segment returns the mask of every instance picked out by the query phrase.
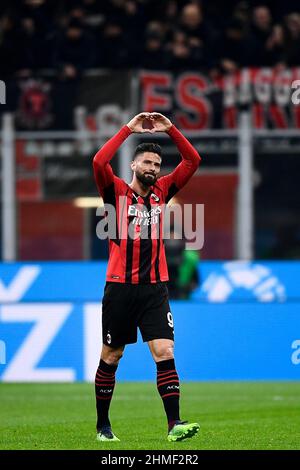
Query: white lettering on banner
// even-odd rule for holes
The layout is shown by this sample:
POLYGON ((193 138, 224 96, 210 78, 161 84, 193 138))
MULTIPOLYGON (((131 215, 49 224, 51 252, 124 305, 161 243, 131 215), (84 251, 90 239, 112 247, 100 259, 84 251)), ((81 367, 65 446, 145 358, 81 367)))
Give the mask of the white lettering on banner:
POLYGON ((299 105, 300 103, 300 80, 296 80, 292 82, 292 88, 296 90, 292 93, 291 99, 293 104, 295 105, 299 105))
POLYGON ((291 360, 294 365, 296 365, 300 364, 300 340, 294 340, 291 346, 293 350, 294 348, 295 350, 291 356, 291 360))
POLYGON ((90 303, 88 304, 84 304, 83 308, 84 328, 83 337, 84 351, 84 380, 92 382, 94 381, 95 375, 100 359, 100 354, 102 346, 102 323, 101 319, 102 311, 102 305, 98 303, 90 303))
POLYGON ((22 299, 24 295, 36 279, 40 272, 40 267, 36 266, 27 266, 19 269, 17 273, 7 288, 3 282, 0 277, 0 302, 17 302, 22 299))
POLYGON ((73 306, 69 303, 47 304, 34 303, 34 304, 3 306, 0 312, 0 322, 5 323, 24 323, 35 322, 34 326, 13 357, 10 361, 2 376, 2 381, 14 381, 18 382, 23 381, 30 382, 45 381, 75 381, 75 371, 71 368, 36 368, 59 331, 71 312, 73 306))

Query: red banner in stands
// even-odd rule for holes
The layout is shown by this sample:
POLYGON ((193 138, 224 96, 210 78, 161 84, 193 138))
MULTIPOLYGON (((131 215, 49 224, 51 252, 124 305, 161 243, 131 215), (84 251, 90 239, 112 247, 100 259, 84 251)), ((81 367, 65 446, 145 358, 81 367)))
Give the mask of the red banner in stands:
POLYGON ((209 74, 192 71, 176 74, 165 72, 144 71, 140 72, 140 109, 151 111, 156 110, 168 114, 182 130, 195 130, 217 128, 235 129, 238 124, 238 110, 247 106, 252 111, 253 127, 260 129, 268 128, 272 129, 300 128, 300 109, 298 96, 300 87, 300 68, 279 70, 264 68, 259 69, 244 69, 232 75, 224 76, 213 76, 209 74))

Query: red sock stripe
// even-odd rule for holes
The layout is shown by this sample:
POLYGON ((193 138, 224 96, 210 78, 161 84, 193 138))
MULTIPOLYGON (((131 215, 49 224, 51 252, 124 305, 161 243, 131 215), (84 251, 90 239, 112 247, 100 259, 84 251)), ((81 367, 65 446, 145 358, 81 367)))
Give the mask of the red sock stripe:
POLYGON ((106 376, 102 375, 102 373, 97 372, 96 375, 98 377, 100 377, 107 380, 111 380, 115 378, 115 374, 114 374, 110 376, 106 376))
POLYGON ((160 372, 157 373, 158 376, 161 377, 167 374, 177 372, 175 371, 177 370, 173 369, 171 370, 160 372))
POLYGON ((176 392, 167 394, 161 396, 161 398, 163 398, 171 396, 180 396, 180 393, 179 392, 176 392))
POLYGON ((171 380, 158 384, 158 388, 159 388, 164 385, 167 384, 171 383, 176 384, 180 385, 179 384, 179 380, 178 379, 176 380, 172 379, 174 380, 171 380))
POLYGON ((115 372, 111 373, 104 372, 100 367, 99 369, 98 367, 97 372, 101 372, 103 374, 107 376, 111 376, 115 375, 115 372))
POLYGON ((103 377, 97 377, 96 376, 95 381, 98 380, 98 382, 104 382, 102 383, 109 382, 115 382, 115 378, 114 377, 110 379, 103 379, 103 377))
POLYGON ((98 386, 107 387, 111 387, 115 386, 115 382, 107 382, 95 381, 95 384, 98 386))
POLYGON ((101 397, 97 395, 96 396, 97 399, 102 400, 110 400, 112 398, 112 394, 109 396, 101 397))
POLYGON ((98 386, 96 387, 113 387, 115 386, 115 382, 109 384, 105 384, 101 382, 96 382, 94 383, 98 386))
POLYGON ((160 378, 157 379, 157 383, 160 383, 171 378, 179 379, 178 378, 178 377, 177 373, 173 373, 175 374, 171 374, 167 376, 160 378))

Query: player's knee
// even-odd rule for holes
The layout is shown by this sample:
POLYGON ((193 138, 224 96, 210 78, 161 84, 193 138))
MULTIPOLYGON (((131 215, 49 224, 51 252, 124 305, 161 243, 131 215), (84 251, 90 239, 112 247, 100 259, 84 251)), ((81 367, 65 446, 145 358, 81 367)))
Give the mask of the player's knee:
POLYGON ((156 357, 155 358, 156 362, 165 360, 174 359, 174 347, 169 345, 163 345, 156 349, 155 354, 156 357))
POLYGON ((103 354, 102 352, 102 358, 107 364, 112 365, 117 365, 122 357, 123 355, 123 351, 119 350, 110 350, 112 351, 107 351, 103 354))
POLYGON ((123 355, 123 352, 119 351, 115 351, 115 352, 109 354, 108 361, 108 363, 116 365, 118 364, 123 355))

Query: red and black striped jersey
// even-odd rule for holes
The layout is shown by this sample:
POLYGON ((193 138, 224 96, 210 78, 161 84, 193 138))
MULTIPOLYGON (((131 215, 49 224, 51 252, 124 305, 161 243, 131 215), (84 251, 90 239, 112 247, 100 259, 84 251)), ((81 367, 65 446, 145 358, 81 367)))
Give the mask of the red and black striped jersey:
POLYGON ((198 153, 190 143, 173 124, 168 133, 176 145, 182 157, 182 162, 170 174, 160 177, 150 189, 148 195, 144 197, 134 192, 126 182, 115 175, 109 162, 125 139, 132 133, 129 127, 125 126, 98 151, 93 160, 94 174, 98 190, 103 199, 105 204, 111 204, 116 210, 116 238, 109 238, 109 257, 106 280, 111 282, 128 283, 152 283, 168 281, 168 272, 163 239, 163 206, 186 184, 198 167, 201 159, 198 153))

